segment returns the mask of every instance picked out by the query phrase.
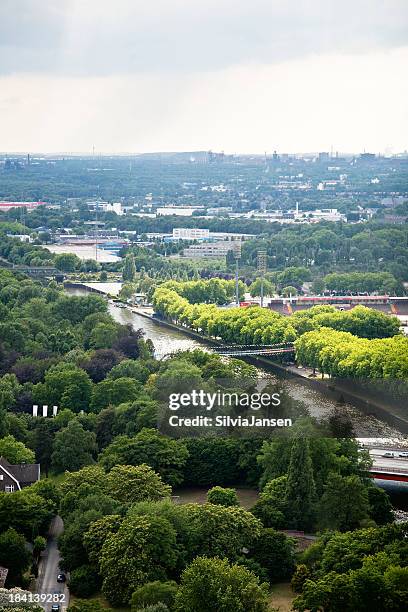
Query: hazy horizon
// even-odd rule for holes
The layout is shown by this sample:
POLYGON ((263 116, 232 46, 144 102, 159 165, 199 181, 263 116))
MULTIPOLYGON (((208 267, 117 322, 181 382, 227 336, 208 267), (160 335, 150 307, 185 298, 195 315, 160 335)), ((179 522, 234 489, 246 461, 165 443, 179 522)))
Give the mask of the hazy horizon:
POLYGON ((9 153, 33 151, 48 153, 75 151, 83 155, 94 150, 108 154, 197 151, 210 149, 232 153, 275 151, 369 151, 388 155, 408 149, 408 80, 403 77, 408 67, 408 5, 406 0, 304 0, 289 4, 283 0, 254 0, 250 3, 230 0, 207 0, 205 4, 186 0, 149 0, 58 0, 20 0, 17 11, 13 0, 1 0, 0 13, 0 148, 9 153))

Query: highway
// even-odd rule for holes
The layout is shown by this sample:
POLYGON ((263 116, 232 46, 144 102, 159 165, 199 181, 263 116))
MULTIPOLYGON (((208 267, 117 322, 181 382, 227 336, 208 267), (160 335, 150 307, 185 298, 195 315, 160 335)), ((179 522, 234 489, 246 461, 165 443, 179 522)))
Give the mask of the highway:
MULTIPOLYGON (((57 576, 60 572, 59 565, 60 559, 60 555, 57 544, 58 537, 63 531, 63 520, 58 516, 52 520, 49 531, 48 536, 47 546, 42 556, 39 570, 39 575, 37 581, 37 593, 41 595, 55 595, 60 594, 65 597, 65 601, 60 597, 60 610, 66 610, 69 603, 69 592, 66 584, 57 582, 57 576)), ((53 601, 47 602, 40 604, 46 612, 50 612, 53 601)))
POLYGON ((370 455, 373 461, 373 467, 381 469, 395 469, 399 471, 405 471, 408 475, 408 457, 399 457, 399 453, 408 452, 408 450, 404 449, 386 448, 374 448, 369 450, 370 455), (392 458, 384 457, 384 453, 393 452, 395 456, 392 458))

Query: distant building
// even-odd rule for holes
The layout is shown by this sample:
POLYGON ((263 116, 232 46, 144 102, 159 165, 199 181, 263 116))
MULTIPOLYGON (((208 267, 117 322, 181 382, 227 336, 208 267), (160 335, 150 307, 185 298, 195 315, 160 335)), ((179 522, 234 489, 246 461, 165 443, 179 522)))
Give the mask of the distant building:
POLYGON ((110 203, 112 202, 93 200, 95 201, 87 201, 87 205, 89 209, 96 210, 100 210, 104 212, 114 212, 119 216, 123 216, 124 212, 122 208, 122 204, 119 202, 110 203))
POLYGON ((9 463, 4 457, 0 457, 0 491, 3 492, 9 493, 20 490, 25 487, 29 486, 40 480, 40 464, 22 464, 14 465, 9 463))
POLYGON ((164 207, 160 207, 156 210, 157 216, 169 216, 173 215, 180 216, 192 216, 194 212, 198 211, 200 212, 204 212, 204 207, 202 206, 187 207, 177 206, 168 206, 164 207))
POLYGON ((33 241, 32 237, 29 235, 12 234, 8 234, 6 235, 10 238, 19 239, 21 242, 30 243, 33 241))
POLYGON ((44 206, 47 204, 43 201, 31 202, 27 202, 23 201, 19 202, 12 202, 0 201, 0 211, 6 212, 12 209, 20 209, 24 208, 28 211, 34 210, 40 206, 44 206))
POLYGON ((232 241, 226 241, 224 242, 207 242, 195 245, 192 245, 184 250, 183 253, 184 257, 198 258, 202 257, 207 258, 218 257, 225 257, 230 250, 232 250, 232 241))
POLYGON ((193 228, 173 228, 173 239, 178 240, 208 240, 210 237, 210 233, 209 229, 193 228))

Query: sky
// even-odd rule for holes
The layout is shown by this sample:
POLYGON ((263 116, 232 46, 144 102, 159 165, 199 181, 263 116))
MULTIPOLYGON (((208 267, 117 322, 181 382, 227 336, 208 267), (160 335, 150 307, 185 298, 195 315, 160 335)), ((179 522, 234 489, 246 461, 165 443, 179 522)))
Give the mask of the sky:
POLYGON ((0 152, 90 152, 107 153, 210 150, 237 153, 340 151, 395 153, 408 149, 408 1, 400 0, 21 0, 0 0, 0 152))

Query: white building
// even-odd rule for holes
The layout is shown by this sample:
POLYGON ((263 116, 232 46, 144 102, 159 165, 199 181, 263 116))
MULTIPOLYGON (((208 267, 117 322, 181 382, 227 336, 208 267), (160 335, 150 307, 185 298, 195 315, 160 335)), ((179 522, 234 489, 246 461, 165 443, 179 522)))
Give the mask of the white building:
POLYGON ((227 241, 223 242, 207 242, 191 246, 183 250, 184 257, 198 258, 202 257, 207 258, 218 257, 218 258, 226 256, 228 252, 232 249, 232 245, 231 241, 227 241))
POLYGON ((189 207, 175 206, 167 206, 165 207, 159 207, 156 212, 158 216, 169 216, 173 215, 180 216, 192 216, 194 212, 199 211, 204 213, 204 206, 194 206, 189 207))
POLYGON ((178 240, 208 240, 210 237, 210 233, 209 229, 193 228, 173 228, 173 239, 178 240))

